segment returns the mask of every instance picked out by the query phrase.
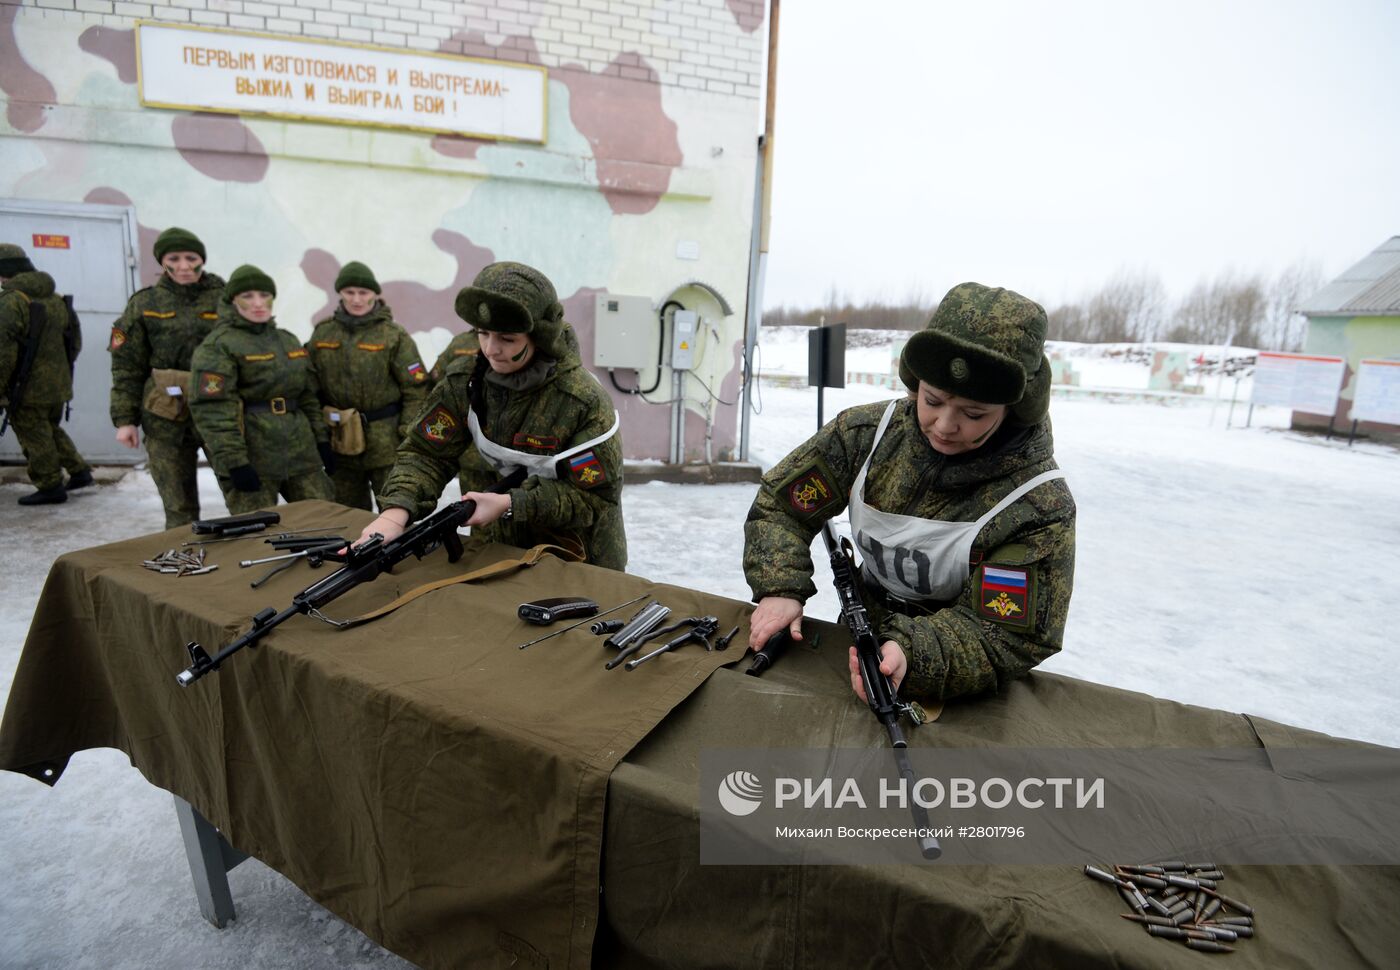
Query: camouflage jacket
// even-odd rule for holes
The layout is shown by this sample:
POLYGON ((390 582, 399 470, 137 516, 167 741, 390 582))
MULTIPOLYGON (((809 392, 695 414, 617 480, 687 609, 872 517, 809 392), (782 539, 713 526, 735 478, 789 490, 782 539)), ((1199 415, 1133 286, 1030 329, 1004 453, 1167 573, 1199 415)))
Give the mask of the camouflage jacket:
POLYGON ((366 468, 388 467, 394 463, 397 446, 424 403, 428 389, 428 375, 412 338, 403 327, 393 321, 390 309, 380 301, 370 312, 361 317, 351 317, 339 306, 333 316, 317 323, 307 346, 316 373, 322 405, 371 412, 399 402, 402 411, 394 418, 368 422, 365 452, 358 458, 366 468))
POLYGON ((108 347, 113 372, 109 414, 114 427, 141 424, 147 433, 170 437, 183 435, 185 421, 173 422, 143 410, 143 401, 151 386, 151 369, 191 370, 191 353, 217 325, 223 279, 206 271, 195 284, 179 285, 164 273, 157 283, 133 294, 120 318, 114 321, 108 347))
MULTIPOLYGON (((1061 649, 1073 578, 1075 504, 1063 479, 1042 484, 988 522, 974 542, 970 574, 956 600, 893 611, 868 592, 866 599, 882 641, 897 641, 910 661, 903 693, 934 700, 998 689, 1005 681, 1024 673, 1061 649), (984 607, 984 574, 989 566, 1026 574, 1025 609, 1005 618, 984 607)), ((780 595, 805 601, 814 594, 810 545, 820 525, 847 507, 851 487, 873 445, 875 433, 887 401, 849 408, 766 474, 746 521, 744 569, 755 599, 780 595)), ((1003 427, 981 449, 951 458, 934 451, 918 426, 913 399, 900 404, 872 459, 865 490, 865 502, 883 511, 946 521, 975 521, 1018 485, 1055 466, 1049 418, 1034 428, 1003 427)))
POLYGON ((0 399, 5 397, 23 357, 30 327, 30 304, 35 303, 44 308, 46 320, 38 335, 38 345, 24 389, 22 403, 26 405, 53 405, 68 402, 73 395, 71 366, 65 345, 65 334, 74 344, 74 357, 81 346, 81 334, 62 297, 56 294, 54 279, 42 270, 17 274, 6 281, 0 294, 0 399))
MULTIPOLYGON (((583 543, 589 563, 621 570, 628 559, 621 507, 622 449, 619 433, 610 438, 574 459, 571 470, 558 480, 531 477, 511 492, 512 518, 496 522, 481 531, 488 539, 522 547, 562 539, 583 543)), ((568 353, 560 362, 548 365, 540 358, 535 365, 548 375, 527 389, 516 389, 485 377, 482 381, 485 413, 481 428, 490 440, 519 451, 547 456, 607 433, 616 416, 610 397, 581 363, 576 353, 568 353)), ((501 477, 472 446, 467 420, 469 386, 478 358, 463 358, 448 369, 444 379, 430 394, 422 414, 400 446, 396 462, 380 498, 381 505, 406 508, 415 519, 432 511, 446 483, 460 470, 465 490, 484 490, 501 477)))
POLYGON ((467 330, 453 336, 450 342, 437 359, 430 372, 431 383, 435 385, 441 381, 452 363, 464 357, 473 357, 479 353, 479 340, 474 330, 467 330))
POLYGON ((290 332, 276 328, 275 319, 263 324, 250 323, 225 303, 222 308, 219 325, 195 350, 190 363, 193 369, 191 415, 216 471, 223 474, 238 466, 251 464, 266 483, 278 482, 322 467, 316 443, 329 441, 329 431, 321 417, 314 370, 309 353, 290 332))

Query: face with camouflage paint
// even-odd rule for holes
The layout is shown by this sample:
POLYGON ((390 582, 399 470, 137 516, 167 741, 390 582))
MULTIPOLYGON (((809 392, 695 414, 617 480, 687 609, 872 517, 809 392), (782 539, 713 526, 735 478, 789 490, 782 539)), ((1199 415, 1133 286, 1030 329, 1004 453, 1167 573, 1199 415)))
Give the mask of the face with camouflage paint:
POLYGON ((528 334, 483 330, 478 328, 474 331, 478 335, 480 346, 480 353, 486 358, 491 369, 498 374, 509 374, 519 371, 529 363, 534 354, 534 344, 528 334))
POLYGON ((185 251, 173 251, 165 254, 161 261, 161 265, 168 276, 176 283, 182 285, 188 285, 197 282, 202 274, 203 259, 196 253, 185 251))
POLYGON ((978 448, 999 428, 1007 413, 1007 405, 991 405, 955 396, 921 380, 916 402, 918 422, 921 430, 935 451, 948 456, 964 453, 978 448))
POLYGON ((238 313, 246 320, 253 323, 265 323, 272 318, 273 294, 261 291, 246 291, 233 297, 233 304, 238 313))
POLYGON ((353 317, 363 316, 372 310, 379 295, 375 291, 367 288, 350 286, 340 290, 339 294, 342 304, 349 315, 353 317))

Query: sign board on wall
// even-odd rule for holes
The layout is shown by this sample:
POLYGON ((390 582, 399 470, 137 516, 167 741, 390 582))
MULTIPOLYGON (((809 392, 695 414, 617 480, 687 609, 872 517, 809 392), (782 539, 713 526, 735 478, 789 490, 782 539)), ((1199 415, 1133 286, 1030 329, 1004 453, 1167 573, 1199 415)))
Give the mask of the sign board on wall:
POLYGON ((1251 400, 1253 404, 1282 406, 1307 413, 1321 415, 1334 415, 1345 371, 1345 360, 1341 357, 1322 356, 1269 352, 1259 352, 1255 368, 1251 400))
POLYGON ((546 141, 547 73, 543 67, 345 43, 216 29, 141 22, 137 29, 138 82, 142 104, 153 107, 201 110, 408 129, 494 139, 542 142, 546 141))
POLYGON ((1359 362, 1351 414, 1353 420, 1400 425, 1400 360, 1365 359, 1359 362))

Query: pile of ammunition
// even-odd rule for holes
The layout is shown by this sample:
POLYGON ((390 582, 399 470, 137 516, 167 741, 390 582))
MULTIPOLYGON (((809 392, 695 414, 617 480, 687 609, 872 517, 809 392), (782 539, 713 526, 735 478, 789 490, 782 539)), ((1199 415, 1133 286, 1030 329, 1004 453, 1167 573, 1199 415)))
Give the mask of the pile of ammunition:
POLYGON ((205 551, 202 547, 196 552, 185 552, 175 549, 170 549, 141 562, 144 567, 153 571, 181 576, 197 575, 214 571, 219 567, 215 565, 204 566, 205 551))
POLYGON ((1234 948, 1225 944, 1254 936, 1253 908, 1219 892, 1218 885, 1225 878, 1219 868, 1210 863, 1161 862, 1152 864, 1114 866, 1111 872, 1092 865, 1085 865, 1084 873, 1091 878, 1115 886, 1119 894, 1134 912, 1121 917, 1142 924, 1150 935, 1179 941, 1197 951, 1229 954, 1234 948))

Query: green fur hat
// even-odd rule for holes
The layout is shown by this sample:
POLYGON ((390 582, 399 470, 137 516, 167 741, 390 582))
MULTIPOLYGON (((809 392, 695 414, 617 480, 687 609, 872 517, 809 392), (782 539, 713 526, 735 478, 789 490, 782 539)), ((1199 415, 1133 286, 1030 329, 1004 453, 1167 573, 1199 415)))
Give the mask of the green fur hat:
POLYGON ((922 381, 948 393, 982 403, 1009 405, 1013 417, 1024 424, 1037 424, 1048 412, 1051 368, 1043 352, 1048 319, 1044 307, 1013 291, 969 282, 953 287, 939 304, 926 328, 912 336, 900 358, 900 376, 912 390, 922 381))
POLYGON ((456 298, 454 308, 459 317, 475 328, 488 331, 529 334, 540 353, 558 359, 566 349, 563 339, 563 310, 553 285, 541 272, 522 263, 499 262, 488 265, 477 276, 472 285, 461 289, 456 298))
POLYGON ((28 258, 24 249, 18 245, 10 243, 0 243, 0 277, 9 278, 25 272, 34 272, 34 267, 28 258))

